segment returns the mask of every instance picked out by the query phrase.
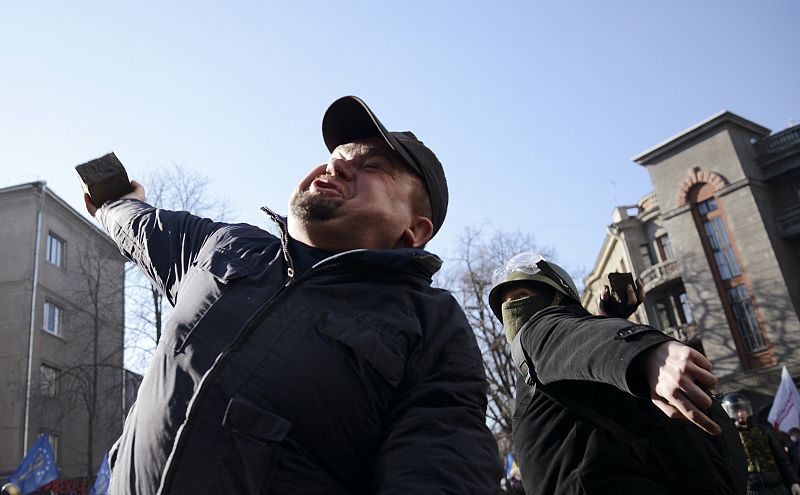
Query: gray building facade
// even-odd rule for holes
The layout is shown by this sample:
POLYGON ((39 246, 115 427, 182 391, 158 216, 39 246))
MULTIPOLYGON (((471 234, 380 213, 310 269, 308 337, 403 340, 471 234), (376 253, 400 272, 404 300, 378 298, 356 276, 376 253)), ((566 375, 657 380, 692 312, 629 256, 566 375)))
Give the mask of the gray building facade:
MULTIPOLYGON (((725 110, 633 158, 649 172, 654 190, 637 205, 616 208, 603 251, 616 252, 645 283, 646 300, 636 317, 701 348, 714 364, 715 373, 720 379, 719 390, 745 389, 771 395, 778 384, 781 365, 786 365, 794 376, 800 374, 800 282, 800 126, 793 126, 771 135, 770 130, 725 110)), ((602 261, 614 257, 602 252, 593 271, 586 279, 585 303, 590 306, 602 288, 602 275, 622 268, 602 261)))
POLYGON ((123 369, 124 320, 124 260, 107 235, 69 206, 41 181, 0 189, 0 340, 2 347, 0 360, 0 479, 11 473, 40 434, 49 435, 61 478, 89 478, 94 475, 104 454, 120 434, 126 406, 132 392, 123 385, 136 386, 123 369))

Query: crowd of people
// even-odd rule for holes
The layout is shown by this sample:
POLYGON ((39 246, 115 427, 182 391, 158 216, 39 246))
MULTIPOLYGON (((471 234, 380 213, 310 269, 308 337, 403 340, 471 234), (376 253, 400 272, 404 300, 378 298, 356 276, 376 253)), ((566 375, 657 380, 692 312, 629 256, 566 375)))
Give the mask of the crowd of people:
MULTIPOLYGON (((613 301, 605 294, 599 315, 591 315, 581 306, 576 287, 566 270, 532 253, 521 253, 496 270, 489 301, 506 334, 519 375, 514 416, 513 447, 520 466, 514 476, 503 476, 497 444, 485 420, 487 386, 480 350, 462 309, 448 291, 430 286, 442 260, 423 249, 442 226, 449 205, 445 171, 435 154, 411 132, 389 132, 363 100, 350 96, 334 101, 322 117, 322 135, 331 157, 304 176, 289 197, 287 216, 262 208, 278 229, 277 236, 252 225, 223 223, 147 204, 144 186, 133 180, 133 192, 97 207, 86 194, 86 207, 129 259, 137 264, 174 306, 120 438, 110 452, 111 494, 221 493, 386 494, 455 493, 745 493, 753 456, 746 457, 737 430, 708 391, 717 383, 705 356, 654 328, 627 320, 643 297, 640 287, 629 285, 625 300, 613 301)), ((797 494, 796 473, 788 485, 797 494)))

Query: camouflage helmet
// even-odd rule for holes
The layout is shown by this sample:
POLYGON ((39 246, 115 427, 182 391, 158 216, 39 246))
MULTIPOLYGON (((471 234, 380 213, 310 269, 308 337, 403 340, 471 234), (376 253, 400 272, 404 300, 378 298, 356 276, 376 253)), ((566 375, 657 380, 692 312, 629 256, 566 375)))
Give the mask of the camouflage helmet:
POLYGON ((539 254, 531 252, 522 252, 512 257, 502 266, 494 271, 492 278, 492 288, 489 294, 489 304, 496 317, 502 322, 501 298, 503 290, 512 284, 522 281, 543 283, 553 288, 559 293, 576 303, 579 303, 578 289, 568 272, 557 264, 547 261, 539 254))
POLYGON ((722 407, 731 419, 737 419, 738 413, 740 411, 744 411, 747 415, 748 418, 753 416, 753 410, 750 401, 742 394, 738 392, 733 392, 725 395, 721 402, 722 407))

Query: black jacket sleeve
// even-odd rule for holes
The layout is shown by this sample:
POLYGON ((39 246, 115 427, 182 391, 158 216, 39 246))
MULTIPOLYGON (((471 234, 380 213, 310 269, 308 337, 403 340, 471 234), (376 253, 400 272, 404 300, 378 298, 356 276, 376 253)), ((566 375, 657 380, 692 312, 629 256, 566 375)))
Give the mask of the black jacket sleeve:
POLYGON ((547 308, 535 314, 527 324, 522 327, 522 345, 534 364, 534 372, 541 383, 545 384, 566 380, 579 380, 606 383, 627 392, 643 397, 650 396, 634 378, 628 378, 628 370, 631 363, 640 353, 654 346, 673 339, 657 329, 646 325, 636 324, 624 319, 593 316, 579 306, 560 306, 547 308))
POLYGON ((135 200, 118 200, 106 204, 96 212, 96 218, 117 244, 123 256, 136 263, 168 299, 173 306, 175 306, 184 276, 193 265, 206 239, 215 231, 226 225, 195 216, 187 212, 177 212, 155 208, 145 203, 135 200))
POLYGON ((497 494, 502 473, 496 441, 486 424, 487 383, 480 352, 471 329, 456 301, 448 294, 442 293, 437 305, 428 307, 439 316, 424 315, 441 323, 428 331, 428 338, 419 353, 412 357, 412 376, 398 390, 386 423, 385 437, 376 459, 376 494, 444 493, 497 494))

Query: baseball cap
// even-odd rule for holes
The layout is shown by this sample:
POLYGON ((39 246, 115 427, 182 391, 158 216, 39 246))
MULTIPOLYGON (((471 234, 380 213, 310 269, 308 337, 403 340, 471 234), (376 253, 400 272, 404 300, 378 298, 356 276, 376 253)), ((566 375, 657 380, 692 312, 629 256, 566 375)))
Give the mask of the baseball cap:
POLYGON ((433 152, 410 131, 398 132, 389 132, 378 118, 360 98, 353 96, 345 96, 333 102, 324 114, 322 125, 322 131, 325 144, 330 152, 340 145, 367 138, 382 138, 393 150, 397 151, 409 167, 421 177, 426 187, 431 206, 431 220, 433 224, 433 236, 437 233, 445 218, 448 202, 448 190, 443 167, 433 152))

